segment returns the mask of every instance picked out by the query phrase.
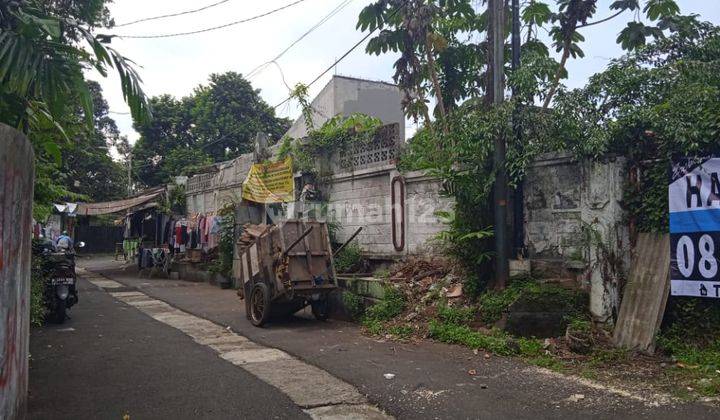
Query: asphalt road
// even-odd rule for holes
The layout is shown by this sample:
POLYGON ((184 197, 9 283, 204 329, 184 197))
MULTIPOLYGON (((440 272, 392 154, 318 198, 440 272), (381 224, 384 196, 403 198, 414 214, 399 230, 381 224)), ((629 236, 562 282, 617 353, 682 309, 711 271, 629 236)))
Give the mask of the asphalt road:
MULTIPOLYGON (((83 260, 80 264, 124 285, 127 290, 136 290, 188 313, 224 326, 263 346, 280 349, 356 387, 369 401, 399 419, 480 418, 536 419, 543 418, 643 418, 664 419, 687 418, 717 418, 717 407, 694 403, 663 403, 642 390, 626 393, 540 371, 516 359, 474 354, 466 348, 429 342, 401 343, 363 336, 357 325, 341 321, 317 322, 308 314, 270 323, 266 328, 254 328, 246 319, 243 306, 233 290, 223 290, 209 284, 139 277, 133 268, 122 269, 118 263, 102 259, 83 260), (385 379, 385 373, 394 373, 393 379, 385 379)), ((51 391, 56 387, 76 397, 67 417, 114 417, 128 410, 133 418, 179 418, 202 417, 269 418, 276 416, 291 418, 303 415, 283 394, 219 358, 178 331, 158 323, 134 308, 124 306, 101 290, 85 290, 71 322, 61 328, 34 329, 32 339, 30 417, 47 418, 67 403, 51 391), (82 365, 83 371, 54 365, 67 354, 72 354, 72 367, 82 365), (73 326, 76 331, 60 331, 73 326)))
POLYGON ((103 291, 81 280, 80 303, 70 310, 72 318, 62 325, 52 325, 31 329, 30 352, 29 419, 121 419, 126 413, 133 419, 308 418, 305 414, 282 393, 249 373, 220 358, 211 349, 200 345, 178 330, 160 323, 133 308, 119 302, 103 291))

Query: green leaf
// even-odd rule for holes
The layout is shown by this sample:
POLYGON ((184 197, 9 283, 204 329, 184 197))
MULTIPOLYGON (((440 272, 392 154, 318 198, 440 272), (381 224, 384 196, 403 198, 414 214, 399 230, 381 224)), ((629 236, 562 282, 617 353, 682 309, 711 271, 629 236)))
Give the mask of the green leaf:
POLYGON ((610 10, 623 10, 621 11, 630 10, 636 10, 640 8, 639 0, 617 0, 610 5, 610 10))
POLYGON ((675 0, 648 0, 643 10, 646 14, 649 19, 654 21, 662 17, 666 17, 676 15, 681 11, 675 0))
POLYGON ((521 18, 525 24, 530 24, 540 26, 550 21, 552 14, 550 8, 546 3, 540 2, 532 2, 522 11, 521 18))
POLYGON ((60 147, 54 142, 50 141, 45 141, 43 144, 43 148, 46 153, 51 157, 56 164, 61 164, 62 160, 62 156, 60 147))
POLYGON ((56 19, 48 18, 38 18, 33 16, 33 20, 36 24, 42 28, 42 30, 52 37, 54 39, 60 38, 61 34, 61 30, 60 21, 56 19))
POLYGON ((620 43, 622 48, 626 50, 633 50, 646 44, 646 34, 645 25, 639 22, 629 22, 625 28, 620 33, 617 39, 617 43, 620 43))

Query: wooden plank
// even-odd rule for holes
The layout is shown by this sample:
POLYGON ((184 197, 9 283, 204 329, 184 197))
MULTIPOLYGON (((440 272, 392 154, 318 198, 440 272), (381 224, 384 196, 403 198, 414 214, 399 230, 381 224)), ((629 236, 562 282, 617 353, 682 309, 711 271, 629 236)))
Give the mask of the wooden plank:
POLYGON ((619 317, 614 332, 613 339, 614 345, 653 354, 655 345, 655 336, 659 328, 665 308, 669 292, 670 241, 668 234, 660 234, 640 233, 635 249, 636 251, 633 261, 629 278, 621 304, 619 317))
MULTIPOLYGON (((303 256, 307 256, 307 252, 301 251, 298 251, 294 252, 289 252, 287 255, 291 257, 303 256)), ((313 256, 326 256, 329 254, 325 251, 310 251, 309 253, 313 256)))
MULTIPOLYGON (((313 262, 309 240, 308 236, 312 235, 312 231, 311 234, 304 237, 303 240, 304 247, 305 247, 308 270, 311 277, 313 276, 313 262)), ((304 221, 300 221, 302 222, 297 226, 302 229, 298 231, 298 235, 301 235, 306 229, 306 225, 304 221)))

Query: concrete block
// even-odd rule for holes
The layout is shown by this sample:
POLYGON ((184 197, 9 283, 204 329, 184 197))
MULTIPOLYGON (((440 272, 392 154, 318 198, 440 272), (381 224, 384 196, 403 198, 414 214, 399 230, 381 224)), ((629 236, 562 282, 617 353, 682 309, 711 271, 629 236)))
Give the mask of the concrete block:
POLYGON ((531 260, 519 260, 515 259, 509 261, 509 272, 511 277, 516 276, 525 276, 531 273, 531 260))

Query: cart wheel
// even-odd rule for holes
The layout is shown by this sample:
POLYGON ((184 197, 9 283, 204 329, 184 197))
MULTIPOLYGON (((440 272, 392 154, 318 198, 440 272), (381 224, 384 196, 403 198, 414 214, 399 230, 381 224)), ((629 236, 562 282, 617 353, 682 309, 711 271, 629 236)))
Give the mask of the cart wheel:
POLYGON ((311 309, 313 314, 317 320, 324 321, 329 318, 330 310, 330 304, 328 298, 324 298, 324 299, 316 301, 311 301, 311 309))
POLYGON ((250 313, 250 320, 253 325, 260 327, 266 323, 270 314, 270 296, 268 287, 263 283, 257 283, 253 288, 250 295, 249 305, 250 313))

